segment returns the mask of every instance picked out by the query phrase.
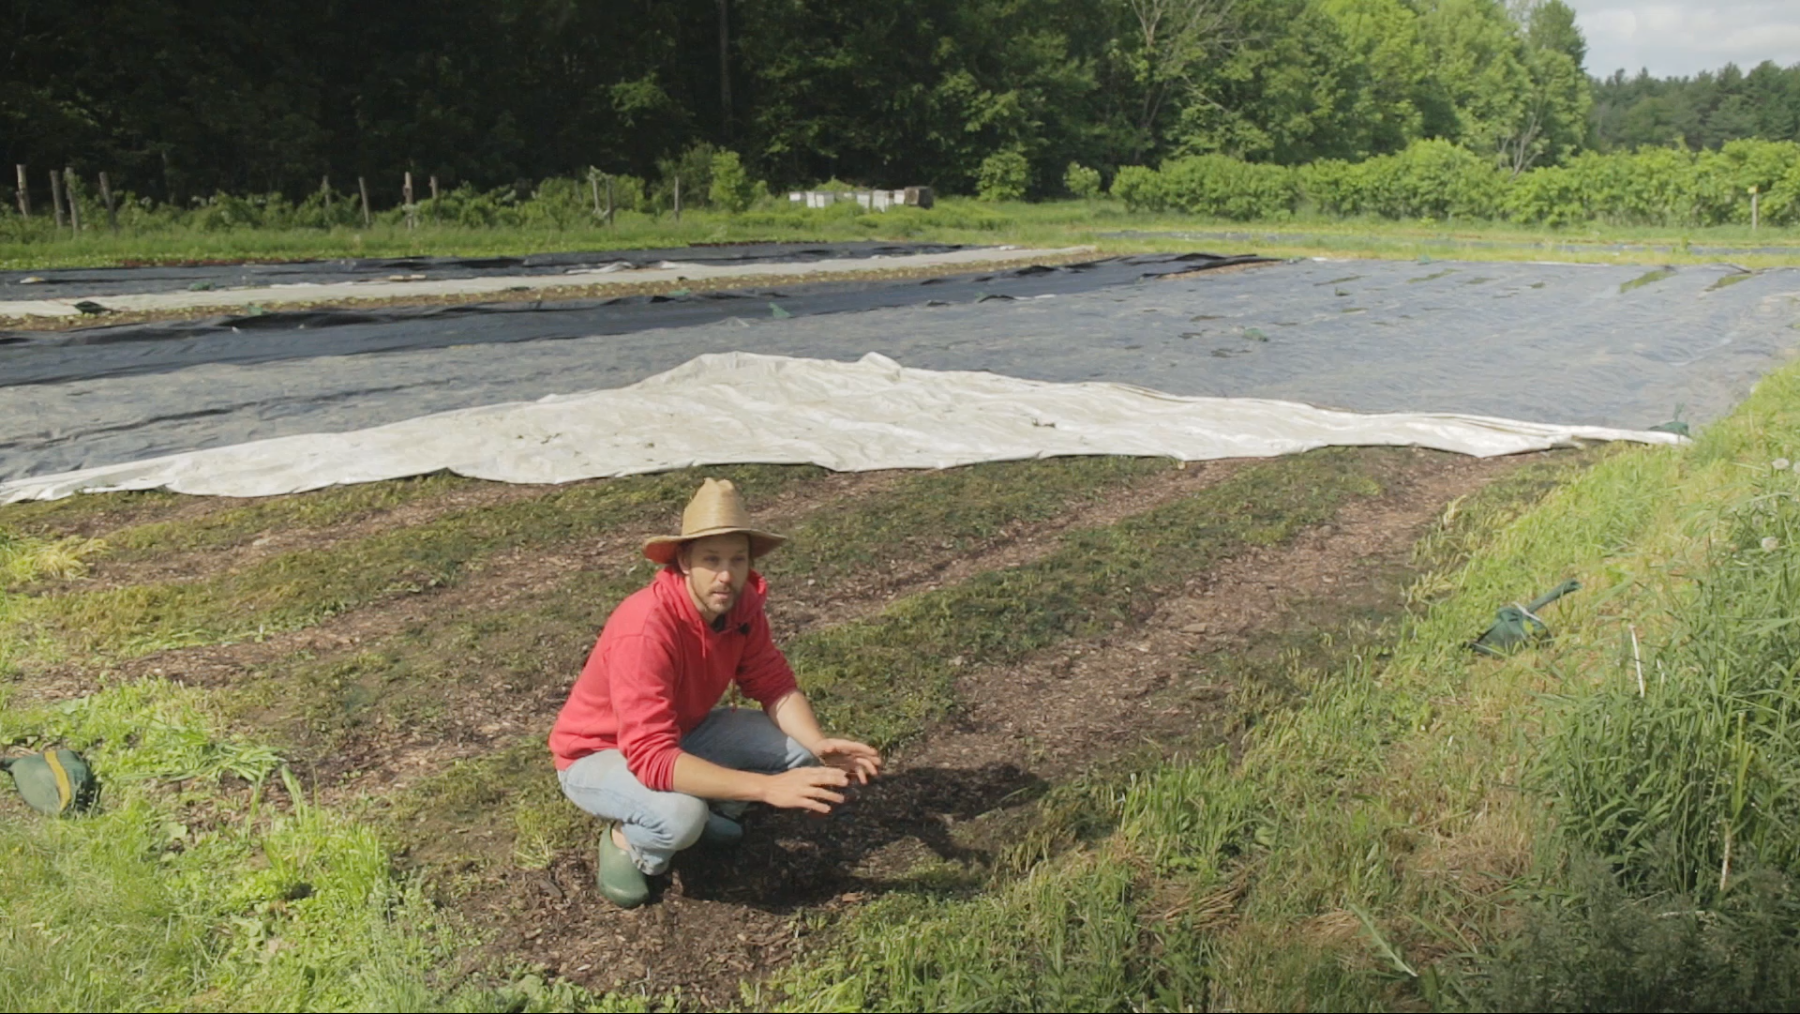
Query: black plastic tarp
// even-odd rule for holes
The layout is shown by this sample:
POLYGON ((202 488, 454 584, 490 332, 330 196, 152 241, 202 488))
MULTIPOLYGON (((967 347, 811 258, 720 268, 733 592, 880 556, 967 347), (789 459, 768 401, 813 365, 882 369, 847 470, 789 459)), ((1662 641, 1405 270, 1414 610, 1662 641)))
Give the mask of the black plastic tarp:
MULTIPOLYGON (((1728 411, 1765 372, 1788 359, 1800 343, 1800 268, 1744 275, 1724 266, 1685 267, 1663 275, 1640 266, 1368 261, 1313 261, 1171 278, 1144 278, 1079 290, 1026 291, 1036 281, 1085 279, 1081 272, 1024 275, 1003 291, 995 280, 971 284, 964 295, 1007 293, 1012 299, 920 300, 956 289, 907 283, 903 305, 778 317, 761 298, 738 301, 748 311, 614 334, 398 348, 377 354, 289 356, 256 362, 221 361, 204 349, 185 367, 0 387, 0 478, 29 476, 296 433, 351 430, 445 410, 623 386, 710 352, 739 351, 851 361, 876 351, 909 366, 941 370, 983 370, 1040 381, 1122 381, 1175 394, 1279 398, 1359 411, 1438 411, 1482 414, 1542 422, 1645 428, 1677 415, 1700 425, 1728 411)), ((165 352, 203 336, 85 347, 165 352)), ((277 340, 310 341, 310 330, 269 332, 277 340)), ((457 319, 507 319, 499 313, 457 319)))
POLYGON ((447 279, 502 275, 555 275, 621 264, 644 268, 666 261, 720 265, 887 257, 965 249, 959 244, 864 242, 783 243, 779 242, 531 254, 522 256, 462 257, 349 258, 258 263, 200 263, 123 267, 0 271, 0 300, 23 300, 75 296, 79 297, 284 284, 368 281, 397 276, 422 276, 427 279, 447 279))
POLYGON ((1037 265, 995 272, 917 279, 822 282, 776 289, 744 289, 578 301, 489 303, 442 307, 315 309, 93 328, 61 332, 0 331, 0 385, 32 384, 171 371, 208 363, 252 364, 310 357, 386 353, 474 344, 507 343, 625 334, 652 329, 690 327, 735 318, 780 318, 901 306, 1025 298, 1051 293, 1070 294, 1123 284, 1146 277, 1254 262, 1260 258, 1188 254, 1120 257, 1060 266, 1037 265))

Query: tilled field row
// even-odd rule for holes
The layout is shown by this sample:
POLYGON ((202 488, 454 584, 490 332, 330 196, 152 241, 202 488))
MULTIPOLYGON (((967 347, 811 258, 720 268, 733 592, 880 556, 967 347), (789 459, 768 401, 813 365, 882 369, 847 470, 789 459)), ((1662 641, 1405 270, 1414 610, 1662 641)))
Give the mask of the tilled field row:
POLYGON ((892 776, 863 794, 847 818, 820 823, 764 814, 765 834, 721 871, 718 857, 694 857, 658 907, 624 914, 600 904, 590 888, 590 823, 560 799, 543 756, 542 735, 609 609, 650 575, 636 547, 668 526, 699 472, 553 487, 493 487, 445 477, 229 505, 159 496, 93 497, 68 505, 0 512, 0 525, 108 542, 93 558, 95 580, 39 584, 29 614, 41 647, 24 668, 27 693, 68 697, 104 680, 159 674, 218 688, 218 699, 248 735, 275 744, 330 802, 372 799, 420 865, 476 923, 499 926, 498 954, 538 962, 594 987, 616 987, 639 975, 708 1004, 734 1001, 737 982, 787 960, 794 911, 838 907, 905 883, 920 863, 949 861, 972 876, 988 867, 995 831, 1051 784, 1144 744, 1217 731, 1235 650, 1293 622, 1294 603, 1343 591, 1333 610, 1392 603, 1397 593, 1374 579, 1449 499, 1513 465, 1407 451, 1329 451, 1275 461, 1186 467, 1144 459, 1075 459, 997 464, 934 473, 833 475, 806 468, 724 469, 748 489, 759 517, 794 540, 765 563, 777 636, 821 710, 839 730, 901 749, 892 776), (681 952, 729 955, 720 961, 681 963, 681 952))

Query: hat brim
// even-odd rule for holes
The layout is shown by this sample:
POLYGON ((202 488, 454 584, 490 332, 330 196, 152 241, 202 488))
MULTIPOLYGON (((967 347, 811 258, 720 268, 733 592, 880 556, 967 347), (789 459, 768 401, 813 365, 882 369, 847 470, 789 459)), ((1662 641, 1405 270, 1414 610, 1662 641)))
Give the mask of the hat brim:
POLYGON ((674 562, 680 546, 684 543, 711 536, 740 533, 749 536, 752 559, 761 558, 784 543, 787 537, 755 529, 738 527, 721 527, 679 536, 660 536, 649 539, 644 546, 643 553, 646 558, 665 566, 674 562))

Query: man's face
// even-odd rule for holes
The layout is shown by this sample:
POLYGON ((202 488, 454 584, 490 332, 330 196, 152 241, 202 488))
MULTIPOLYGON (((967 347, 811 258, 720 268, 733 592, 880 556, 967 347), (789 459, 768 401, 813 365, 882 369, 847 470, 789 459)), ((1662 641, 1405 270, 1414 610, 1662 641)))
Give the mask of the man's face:
POLYGON ((749 537, 741 532, 697 539, 682 546, 678 559, 692 597, 703 618, 709 622, 726 613, 734 606, 747 580, 750 566, 749 537))

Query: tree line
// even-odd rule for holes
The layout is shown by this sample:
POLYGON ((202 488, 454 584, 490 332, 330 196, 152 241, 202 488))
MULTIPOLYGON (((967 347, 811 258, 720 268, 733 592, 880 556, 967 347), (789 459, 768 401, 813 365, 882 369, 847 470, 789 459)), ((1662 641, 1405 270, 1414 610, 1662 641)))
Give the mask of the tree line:
POLYGON ((269 0, 252 6, 216 0, 12 0, 0 52, 0 143, 5 163, 111 172, 116 187, 178 205, 219 193, 304 194, 405 173, 488 188, 597 171, 656 181, 718 149, 741 152, 753 176, 783 187, 834 179, 875 186, 925 185, 971 193, 999 166, 1034 196, 1063 194, 1071 162, 1103 171, 1204 154, 1282 166, 1393 155, 1426 138, 1455 144, 1511 172, 1563 162, 1582 149, 1670 143, 1715 144, 1738 137, 1792 138, 1800 128, 1800 68, 1727 71, 1690 80, 1586 76, 1585 43, 1564 0, 1124 0, 492 0, 486 4, 372 5, 333 0, 269 0))

